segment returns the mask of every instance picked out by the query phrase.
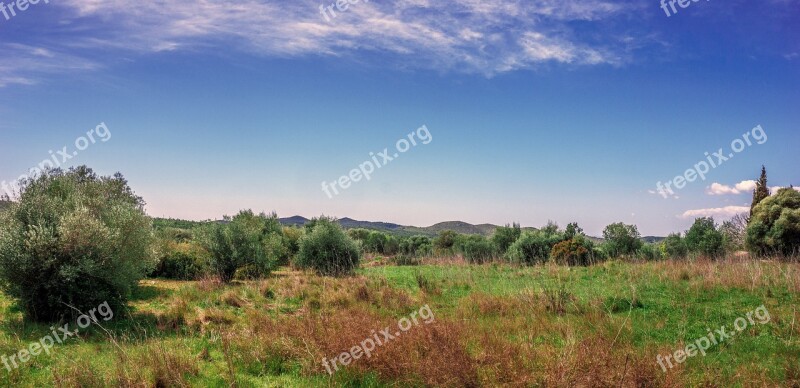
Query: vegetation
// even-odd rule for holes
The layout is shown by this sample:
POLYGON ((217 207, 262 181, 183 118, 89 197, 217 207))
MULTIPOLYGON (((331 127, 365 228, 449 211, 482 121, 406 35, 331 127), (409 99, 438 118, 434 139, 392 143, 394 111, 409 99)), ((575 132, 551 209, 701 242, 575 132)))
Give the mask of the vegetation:
POLYGON ((605 240, 605 250, 610 256, 615 257, 630 255, 634 255, 641 247, 643 243, 637 227, 634 225, 628 225, 621 223, 614 223, 606 227, 603 232, 603 236, 605 240))
POLYGON ((230 282, 239 270, 247 267, 247 271, 265 276, 269 274, 276 266, 280 259, 284 255, 283 232, 275 214, 268 216, 264 214, 256 215, 250 209, 241 212, 232 218, 225 216, 225 222, 208 224, 201 233, 200 241, 211 256, 211 266, 223 282, 230 282))
POLYGON ((747 228, 747 235, 746 240, 749 250, 756 255, 780 254, 786 256, 797 255, 800 251, 800 193, 791 188, 780 189, 776 194, 765 199, 755 206, 750 222, 747 228))
POLYGON ((709 217, 697 218, 690 229, 686 232, 685 243, 687 249, 689 253, 706 256, 712 258, 721 256, 724 252, 724 241, 723 234, 719 231, 713 218, 709 217))
POLYGON ((314 220, 313 227, 310 232, 300 240, 300 248, 295 263, 298 267, 312 269, 321 275, 338 276, 352 274, 359 264, 361 257, 361 252, 357 243, 346 234, 334 219, 321 217, 314 220))
POLYGON ((87 311, 105 302, 120 312, 140 279, 152 269, 154 264, 151 251, 152 223, 143 210, 144 201, 136 196, 120 173, 109 178, 97 176, 90 168, 80 167, 68 171, 50 170, 35 178, 22 182, 19 201, 0 216, 0 281, 7 295, 14 297, 28 316, 35 320, 53 321, 75 314, 75 309, 87 311))

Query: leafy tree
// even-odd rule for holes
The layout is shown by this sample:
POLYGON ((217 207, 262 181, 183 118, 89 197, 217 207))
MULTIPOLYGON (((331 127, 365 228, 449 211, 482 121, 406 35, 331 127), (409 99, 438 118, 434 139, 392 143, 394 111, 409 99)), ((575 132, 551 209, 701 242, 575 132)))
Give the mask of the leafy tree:
POLYGON ((229 282, 234 279, 236 271, 244 267, 248 267, 248 272, 266 276, 276 267, 281 257, 286 255, 283 244, 283 230, 275 213, 268 215, 264 214, 256 215, 250 210, 240 211, 234 218, 225 217, 226 222, 210 224, 202 234, 201 241, 210 254, 212 267, 224 282, 229 282))
POLYGON ((357 243, 346 234, 335 220, 324 216, 314 220, 314 229, 300 240, 300 250, 296 258, 295 263, 298 267, 312 269, 320 274, 330 276, 338 276, 352 274, 358 266, 361 258, 361 252, 357 243))
POLYGON ((785 188, 780 190, 774 195, 763 200, 755 207, 747 229, 746 245, 751 252, 758 255, 777 254, 788 256, 800 253, 800 193, 790 188, 785 188))
POLYGON ((631 255, 636 253, 642 245, 638 228, 634 225, 627 225, 621 222, 609 225, 604 229, 603 234, 605 241, 605 247, 610 257, 618 257, 624 255, 631 255))
POLYGON ((756 187, 753 193, 753 198, 750 211, 750 217, 752 217, 755 208, 759 203, 765 199, 770 196, 769 189, 767 185, 767 176, 765 166, 762 165, 761 175, 759 179, 756 183, 756 187))
POLYGON ((578 236, 583 236, 584 234, 583 229, 578 226, 578 224, 573 222, 573 223, 568 224, 565 230, 565 238, 570 239, 572 239, 578 236))
POLYGON ((498 227, 494 232, 492 236, 492 241, 499 253, 504 254, 507 250, 521 235, 521 228, 519 224, 513 223, 511 226, 507 225, 504 227, 498 227))
POLYGON ((688 252, 685 242, 680 233, 673 233, 668 235, 662 243, 663 250, 665 255, 669 258, 684 258, 687 256, 688 252))
POLYGON ((153 235, 151 219, 143 212, 144 201, 135 194, 121 174, 110 177, 97 175, 88 167, 82 166, 65 171, 59 169, 49 170, 36 177, 21 182, 19 198, 7 212, 0 213, 0 282, 6 294, 16 298, 24 312, 35 320, 51 321, 75 315, 73 307, 85 312, 107 301, 112 309, 122 309, 140 279, 154 268, 155 262, 152 250, 153 235))
POLYGON ((686 232, 685 241, 686 246, 689 253, 699 254, 711 257, 716 257, 724 254, 723 239, 723 235, 718 229, 712 217, 704 217, 702 218, 697 218, 691 228, 686 232))

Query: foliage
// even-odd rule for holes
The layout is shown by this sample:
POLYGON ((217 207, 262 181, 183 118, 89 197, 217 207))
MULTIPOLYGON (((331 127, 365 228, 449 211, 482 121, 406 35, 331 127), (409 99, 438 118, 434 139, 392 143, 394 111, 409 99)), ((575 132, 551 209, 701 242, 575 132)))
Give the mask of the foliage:
POLYGON ((314 269, 318 274, 333 276, 352 274, 359 264, 361 258, 361 254, 358 244, 346 234, 335 220, 324 216, 313 220, 314 226, 311 232, 306 234, 300 241, 300 250, 296 258, 295 264, 302 268, 314 269))
POLYGON ((496 248, 498 253, 502 255, 505 254, 508 249, 521 235, 521 228, 519 224, 515 223, 504 227, 498 227, 493 234, 491 239, 496 248))
POLYGON ((591 260, 593 248, 592 242, 580 235, 574 237, 560 242, 553 246, 550 256, 558 265, 577 266, 587 266, 591 264, 591 260))
POLYGON ((543 230, 532 232, 523 232, 519 239, 509 247, 505 257, 510 261, 518 264, 533 265, 547 262, 549 260, 551 251, 555 245, 565 240, 563 234, 543 229, 543 230))
POLYGON ((723 243, 723 238, 722 233, 718 230, 713 218, 709 217, 697 218, 693 225, 685 234, 685 244, 689 253, 702 255, 710 257, 716 257, 724 254, 723 243))
POLYGON ((619 257, 625 255, 631 255, 636 253, 643 244, 640 239, 640 235, 638 229, 635 225, 627 225, 621 222, 609 225, 604 229, 603 234, 605 241, 605 251, 612 257, 619 257))
POLYGON ((470 263, 483 263, 493 260, 495 253, 495 245, 488 239, 479 235, 465 235, 458 239, 455 245, 458 252, 470 263))
POLYGON ((225 216, 225 222, 211 224, 201 234, 201 241, 206 250, 210 253, 212 267, 224 282, 230 282, 241 267, 252 266, 263 276, 267 276, 277 265, 281 257, 286 255, 283 244, 283 231, 276 214, 268 215, 264 214, 256 215, 249 209, 241 212, 232 218, 225 216))
POLYGON ((745 249, 745 245, 746 241, 748 220, 746 213, 743 213, 735 215, 731 220, 723 222, 720 231, 723 236, 723 243, 724 247, 727 252, 733 252, 745 249))
POLYGON ((151 220, 143 211, 144 201, 135 195, 122 175, 99 177, 89 167, 82 166, 65 171, 58 169, 46 171, 37 177, 21 181, 20 198, 7 212, 3 212, 0 224, 0 279, 6 293, 18 299, 20 307, 31 317, 37 320, 54 320, 74 315, 73 307, 85 311, 106 302, 114 309, 122 309, 140 279, 155 267, 151 247, 153 237, 151 220))
POLYGON ((636 253, 636 257, 641 260, 650 261, 660 260, 663 256, 662 252, 658 244, 645 243, 640 246, 636 253))
POLYGON ((762 201, 754 209, 747 231, 746 243, 749 250, 753 253, 759 255, 778 253, 786 256, 795 255, 800 252, 800 193, 791 188, 785 188, 780 190, 774 195, 762 201))
POLYGON ((454 246, 459 236, 457 232, 450 230, 443 230, 433 241, 433 247, 437 252, 445 254, 453 254, 454 246))
POLYGON ((756 187, 753 193, 753 199, 751 204, 750 213, 751 218, 754 214, 755 207, 762 201, 770 196, 770 192, 767 183, 767 176, 765 166, 762 165, 761 175, 756 183, 756 187))
POLYGON ((155 269, 151 276, 178 280, 197 280, 211 273, 212 272, 210 254, 200 244, 193 242, 176 242, 171 238, 163 236, 159 237, 156 250, 156 254, 158 261, 155 269))
POLYGON ((662 243, 662 249, 664 254, 669 258, 684 258, 688 255, 688 250, 685 242, 680 233, 673 233, 668 235, 662 243))
POLYGON ((403 255, 414 257, 420 257, 431 253, 432 249, 432 242, 430 238, 425 236, 412 236, 400 240, 399 245, 399 252, 403 255))
POLYGON ((285 254, 280 259, 278 263, 280 265, 288 265, 291 260, 298 254, 300 247, 300 241, 305 233, 305 229, 293 226, 284 226, 282 230, 283 234, 283 243, 285 254))

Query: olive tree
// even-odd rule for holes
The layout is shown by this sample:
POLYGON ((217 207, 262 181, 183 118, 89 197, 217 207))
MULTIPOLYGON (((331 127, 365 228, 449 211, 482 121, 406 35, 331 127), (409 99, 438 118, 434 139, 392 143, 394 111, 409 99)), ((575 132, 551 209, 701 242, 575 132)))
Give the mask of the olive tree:
POLYGON ((153 236, 151 219, 143 212, 144 201, 135 194, 121 174, 100 177, 87 167, 81 166, 67 171, 56 169, 46 171, 36 177, 21 182, 18 200, 0 218, 0 282, 7 294, 17 299, 24 312, 34 320, 49 321, 76 315, 75 309, 85 312, 105 302, 113 309, 122 309, 140 279, 155 267, 152 245, 153 236))

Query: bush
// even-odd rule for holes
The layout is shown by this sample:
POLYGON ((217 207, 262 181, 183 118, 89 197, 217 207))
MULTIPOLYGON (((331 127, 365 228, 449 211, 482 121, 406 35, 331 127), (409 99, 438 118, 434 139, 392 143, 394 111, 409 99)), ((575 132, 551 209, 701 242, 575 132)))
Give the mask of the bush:
POLYGON ((790 256, 800 253, 800 193, 791 188, 784 188, 757 204, 753 210, 753 215, 747 228, 746 244, 749 250, 756 255, 779 254, 790 256))
POLYGON ((467 236, 457 243, 458 250, 469 263, 477 263, 479 264, 491 261, 494 257, 495 253, 495 247, 493 243, 482 236, 476 235, 467 236))
POLYGON ((636 257, 641 260, 650 261, 660 260, 663 256, 659 245, 647 243, 642 245, 636 253, 636 257))
POLYGON ((403 255, 418 257, 424 256, 430 254, 432 250, 432 243, 430 238, 425 236, 413 236, 413 237, 401 239, 399 243, 399 252, 403 255))
POLYGON ((506 254, 507 259, 512 262, 520 264, 531 265, 546 263, 550 258, 550 254, 554 246, 564 240, 564 236, 557 232, 553 233, 550 229, 549 231, 524 232, 516 242, 510 246, 506 254))
POLYGON ((616 257, 635 254, 643 244, 640 239, 640 235, 638 229, 635 225, 628 225, 621 223, 615 223, 607 226, 604 230, 603 235, 605 240, 605 244, 604 248, 610 257, 616 257))
POLYGON ((263 276, 267 276, 286 253, 282 244, 283 240, 282 228, 275 214, 268 216, 263 213, 257 216, 250 209, 241 212, 232 218, 226 216, 224 222, 210 224, 201 235, 202 243, 211 256, 211 266, 225 283, 234 279, 237 270, 245 266, 251 266, 248 272, 258 271, 263 276))
POLYGON ((157 250, 158 263, 155 270, 151 275, 153 277, 159 277, 178 280, 198 280, 210 274, 212 271, 209 253, 198 244, 193 242, 175 242, 168 238, 162 237, 159 242, 159 246, 157 250))
POLYGON ((287 227, 289 226, 283 228, 283 243, 285 254, 279 259, 278 265, 288 265, 293 258, 299 253, 300 241, 304 234, 304 229, 296 227, 287 227))
POLYGON ((99 177, 89 168, 82 166, 65 172, 59 169, 47 171, 35 178, 21 182, 19 201, 4 213, 0 222, 0 282, 7 294, 17 299, 24 312, 33 319, 52 321, 75 316, 75 312, 69 305, 82 311, 87 311, 105 302, 114 310, 122 309, 140 279, 152 270, 155 264, 151 248, 153 239, 151 219, 143 211, 144 201, 136 196, 120 173, 110 177, 99 177))
POLYGON ((492 236, 492 241, 496 248, 499 254, 504 255, 508 249, 521 235, 521 229, 519 224, 514 223, 512 226, 507 225, 504 227, 498 227, 494 232, 492 236))
POLYGON ((685 242, 680 233, 673 233, 668 235, 662 243, 662 250, 665 255, 669 258, 684 258, 687 256, 688 252, 685 242))
POLYGON ((346 235, 338 223, 333 219, 323 217, 314 220, 314 229, 300 240, 300 249, 295 262, 298 267, 313 269, 319 274, 333 276, 352 274, 359 264, 361 253, 357 243, 346 235))
POLYGON ((591 264, 591 260, 593 249, 593 244, 587 239, 579 235, 571 239, 559 242, 553 246, 550 256, 558 265, 577 266, 587 266, 591 264))
POLYGON ((454 254, 454 246, 459 236, 457 232, 450 230, 444 230, 433 240, 432 244, 437 253, 442 254, 454 254))
POLYGON ((713 218, 709 217, 697 218, 691 228, 686 232, 684 242, 689 253, 702 255, 709 257, 718 257, 724 253, 723 238, 722 233, 718 230, 713 218))

